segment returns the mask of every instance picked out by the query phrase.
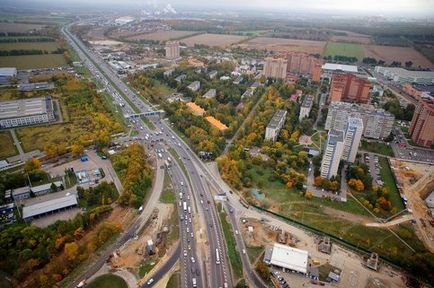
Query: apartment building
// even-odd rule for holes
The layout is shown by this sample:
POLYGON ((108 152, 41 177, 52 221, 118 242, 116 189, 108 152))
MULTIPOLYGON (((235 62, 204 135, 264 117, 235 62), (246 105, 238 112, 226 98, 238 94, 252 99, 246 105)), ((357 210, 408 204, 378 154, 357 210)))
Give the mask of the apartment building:
POLYGON ((394 115, 382 109, 377 109, 370 105, 359 105, 342 102, 334 102, 330 104, 325 125, 325 129, 328 130, 335 129, 344 131, 349 117, 361 118, 363 123, 363 136, 367 138, 382 139, 390 135, 393 125, 395 119, 394 115))
POLYGON ((306 95, 304 99, 300 108, 299 121, 302 121, 303 118, 308 117, 309 117, 309 114, 313 105, 314 97, 313 95, 306 95))
POLYGON ((269 123, 266 128, 265 139, 267 140, 276 141, 280 131, 284 124, 286 119, 287 111, 281 109, 276 112, 269 123))
POLYGON ((315 57, 305 53, 293 52, 286 55, 288 63, 287 66, 287 72, 300 75, 311 75, 312 81, 316 82, 320 81, 322 71, 321 66, 321 60, 315 57))
POLYGON ((278 58, 267 57, 265 60, 264 68, 263 72, 264 76, 270 78, 285 79, 287 74, 287 67, 288 63, 286 59, 284 58, 278 58))
POLYGON ((176 59, 180 57, 180 51, 179 42, 177 41, 167 41, 165 46, 166 58, 169 59, 176 59))
POLYGON ((346 101, 366 103, 369 98, 369 92, 372 86, 370 82, 366 79, 360 78, 350 73, 333 73, 331 85, 330 90, 329 102, 333 102, 346 101))
POLYGON ((352 163, 354 162, 357 154, 358 149, 363 132, 363 123, 362 119, 353 117, 349 117, 346 127, 344 131, 344 148, 342 158, 342 160, 352 163))
POLYGON ((201 83, 199 81, 195 81, 191 83, 186 87, 189 89, 194 92, 198 91, 200 89, 201 83))
POLYGON ((329 179, 337 175, 338 171, 339 164, 343 154, 344 148, 344 135, 342 131, 331 129, 328 134, 328 137, 324 152, 323 159, 322 158, 320 173, 321 171, 321 177, 324 178, 329 179))
POLYGON ((8 128, 29 125, 44 123, 47 123, 55 120, 53 105, 51 97, 47 96, 47 97, 24 99, 5 101, 0 102, 0 128, 8 128))
POLYGON ((431 147, 434 143, 434 103, 430 101, 426 100, 420 100, 412 119, 409 131, 411 138, 416 144, 427 147, 431 147))

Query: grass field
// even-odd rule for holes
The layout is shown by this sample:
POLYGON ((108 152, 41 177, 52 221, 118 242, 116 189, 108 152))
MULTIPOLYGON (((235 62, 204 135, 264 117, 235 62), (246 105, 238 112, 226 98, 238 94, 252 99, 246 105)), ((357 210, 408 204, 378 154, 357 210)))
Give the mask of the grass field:
POLYGON ((29 127, 17 128, 16 131, 18 137, 22 143, 23 150, 27 152, 37 149, 43 151, 45 146, 45 145, 55 143, 53 144, 68 143, 69 140, 74 139, 83 132, 79 129, 77 129, 71 124, 52 124, 54 125, 35 126, 29 127))
POLYGON ((164 174, 164 178, 163 189, 160 199, 160 202, 165 203, 175 203, 176 199, 174 192, 174 190, 171 184, 170 178, 167 172, 165 170, 164 174))
POLYGON ((0 159, 4 159, 8 157, 16 155, 18 153, 15 146, 14 145, 12 137, 9 132, 10 131, 3 131, 5 132, 0 132, 0 148, 1 146, 0 153, 0 159))
POLYGON ((176 272, 172 274, 166 286, 166 288, 176 288, 181 287, 181 280, 180 273, 178 272, 176 272))
POLYGON ((0 66, 7 67, 15 67, 18 69, 34 69, 43 68, 62 67, 67 65, 65 58, 62 54, 46 54, 44 55, 34 55, 12 56, 8 56, 0 57, 0 66))
POLYGON ((149 259, 145 261, 140 265, 138 273, 140 278, 143 278, 148 272, 152 270, 152 268, 156 265, 158 261, 153 260, 149 259))
POLYGON ((324 56, 332 56, 338 55, 350 57, 355 57, 360 61, 362 60, 364 56, 364 52, 363 47, 361 44, 356 43, 334 42, 328 42, 326 46, 324 56))
POLYGON ((128 286, 126 282, 120 277, 116 275, 110 274, 106 274, 96 278, 93 281, 86 285, 87 288, 128 288, 128 286))
POLYGON ((392 148, 388 145, 380 142, 374 142, 372 141, 368 142, 364 140, 362 140, 361 143, 361 149, 367 151, 374 153, 381 154, 387 156, 393 157, 394 156, 392 148))
POLYGON ((33 50, 31 49, 44 50, 50 52, 57 50, 60 46, 57 42, 17 42, 15 43, 0 43, 0 51, 21 50, 33 50))
POLYGON ((264 251, 264 247, 262 246, 254 247, 256 246, 246 246, 246 252, 249 257, 249 260, 251 264, 254 264, 258 258, 262 253, 264 251))
POLYGON ((405 208, 401 198, 394 179, 392 173, 392 171, 386 157, 379 157, 379 163, 381 167, 380 173, 382 181, 384 182, 384 186, 388 188, 390 192, 389 195, 389 199, 391 202, 393 207, 395 207, 400 211, 404 209, 405 208))
POLYGON ((327 140, 327 133, 323 131, 318 131, 312 135, 311 139, 313 143, 314 146, 322 151, 323 151, 327 140))

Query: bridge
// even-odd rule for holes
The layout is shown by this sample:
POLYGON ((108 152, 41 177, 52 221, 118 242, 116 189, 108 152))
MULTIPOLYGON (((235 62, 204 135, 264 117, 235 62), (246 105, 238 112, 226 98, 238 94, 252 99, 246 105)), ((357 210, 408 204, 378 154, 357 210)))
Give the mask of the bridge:
POLYGON ((129 114, 123 115, 126 117, 124 118, 132 119, 139 118, 143 116, 146 117, 155 116, 159 116, 160 118, 164 117, 165 113, 165 111, 163 110, 160 110, 156 111, 151 111, 139 113, 129 114))

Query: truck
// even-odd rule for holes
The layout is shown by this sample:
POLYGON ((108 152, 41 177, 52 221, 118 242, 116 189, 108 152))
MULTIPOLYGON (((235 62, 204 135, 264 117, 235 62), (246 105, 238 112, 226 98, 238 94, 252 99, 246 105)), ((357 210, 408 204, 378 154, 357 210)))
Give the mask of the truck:
POLYGON ((191 208, 192 207, 188 206, 188 213, 191 214, 191 208))
POLYGON ((187 210, 187 203, 185 200, 183 203, 183 211, 186 212, 187 210))
POLYGON ((163 157, 161 153, 158 153, 158 157, 161 159, 163 157))
POLYGON ((197 282, 196 278, 192 278, 192 285, 193 287, 197 287, 197 282))

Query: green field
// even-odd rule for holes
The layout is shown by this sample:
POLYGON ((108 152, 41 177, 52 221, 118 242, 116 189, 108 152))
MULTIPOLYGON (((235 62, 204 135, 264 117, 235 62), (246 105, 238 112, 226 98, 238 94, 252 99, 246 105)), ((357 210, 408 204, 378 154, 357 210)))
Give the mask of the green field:
POLYGON ((128 288, 128 286, 126 282, 120 277, 116 275, 110 274, 106 274, 96 278, 85 287, 90 288, 128 288))
POLYGON ((34 55, 12 56, 6 56, 0 57, 0 67, 15 67, 18 69, 34 69, 43 68, 62 67, 67 65, 65 58, 62 54, 47 54, 43 55, 34 55))
POLYGON ((41 50, 46 50, 44 51, 52 52, 56 50, 60 47, 58 43, 56 42, 18 42, 14 43, 0 43, 0 51, 21 50, 34 50, 32 49, 41 50))
POLYGON ((380 142, 376 142, 370 141, 370 142, 363 140, 361 142, 361 149, 367 151, 374 153, 381 154, 387 156, 393 157, 394 156, 392 148, 388 145, 384 143, 380 142))
POLYGON ((176 288, 181 287, 181 280, 180 273, 178 272, 176 272, 172 274, 166 286, 166 288, 176 288))
POLYGON ((0 153, 0 159, 4 159, 8 157, 13 156, 17 154, 17 151, 14 145, 12 137, 9 132, 10 131, 3 131, 5 132, 0 132, 0 148, 1 146, 0 153))
POLYGON ((380 174, 382 179, 384 183, 384 186, 388 188, 390 192, 389 195, 389 199, 391 202, 393 207, 395 207, 400 211, 404 209, 405 208, 401 198, 398 190, 396 186, 395 181, 392 174, 392 171, 387 160, 387 158, 383 157, 379 157, 379 163, 381 166, 380 174))
POLYGON ((164 179, 163 190, 160 198, 160 202, 165 203, 175 203, 176 199, 174 192, 174 190, 171 184, 170 178, 167 172, 165 170, 164 175, 164 179))
POLYGON ((360 61, 362 60, 364 56, 364 52, 363 47, 361 44, 354 43, 334 42, 328 42, 325 51, 324 56, 332 56, 338 55, 350 57, 356 57, 360 61))

